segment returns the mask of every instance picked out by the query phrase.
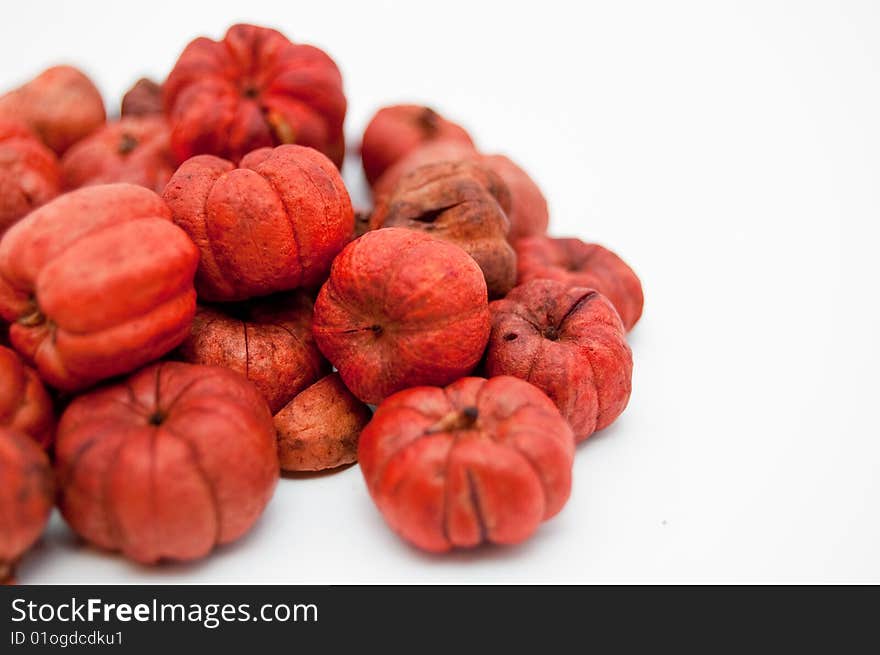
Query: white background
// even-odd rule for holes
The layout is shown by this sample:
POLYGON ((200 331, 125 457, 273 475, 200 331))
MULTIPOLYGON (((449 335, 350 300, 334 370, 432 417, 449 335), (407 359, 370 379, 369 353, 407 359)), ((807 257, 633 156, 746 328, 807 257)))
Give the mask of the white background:
MULTIPOLYGON (((293 39, 326 47, 343 69, 350 107, 346 130, 353 145, 373 111, 382 104, 407 100, 427 102, 469 127, 485 150, 509 153, 534 175, 551 202, 553 232, 601 242, 620 252, 640 274, 647 298, 644 318, 631 335, 636 366, 631 407, 614 426, 577 448, 573 496, 564 511, 525 545, 440 556, 421 555, 389 532, 369 500, 357 466, 332 475, 283 479, 267 512, 249 536, 197 564, 141 567, 78 543, 56 515, 46 539, 20 568, 20 582, 265 583, 767 582, 880 581, 880 401, 877 300, 880 175, 880 5, 873 2, 437 2, 151 2, 18 2, 4 7, 0 35, 1 86, 13 87, 52 63, 72 62, 93 75, 114 111, 123 91, 142 73, 163 78, 188 40, 201 33, 216 37, 239 19, 278 26, 293 39)), ((360 205, 366 200, 357 162, 349 160, 345 174, 360 205)))

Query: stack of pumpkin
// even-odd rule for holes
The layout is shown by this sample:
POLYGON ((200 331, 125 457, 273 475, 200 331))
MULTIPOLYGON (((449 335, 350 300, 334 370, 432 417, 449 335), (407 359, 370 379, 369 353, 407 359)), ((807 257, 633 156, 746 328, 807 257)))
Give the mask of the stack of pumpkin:
POLYGON ((482 154, 464 129, 424 106, 402 105, 380 109, 363 134, 361 155, 376 207, 357 219, 341 175, 346 105, 339 69, 325 53, 266 28, 236 24, 220 42, 199 38, 188 45, 163 85, 141 79, 124 98, 120 118, 107 121, 101 96, 86 76, 69 66, 51 69, 0 99, 0 310, 4 342, 0 358, 0 579, 40 535, 56 502, 69 526, 86 541, 141 562, 195 559, 247 532, 272 497, 280 472, 328 469, 359 461, 369 491, 389 525, 404 538, 427 551, 522 541, 562 508, 569 496, 575 444, 612 423, 628 404, 633 360, 624 335, 640 319, 641 284, 625 262, 599 245, 547 237, 547 202, 528 174, 504 156, 482 154))

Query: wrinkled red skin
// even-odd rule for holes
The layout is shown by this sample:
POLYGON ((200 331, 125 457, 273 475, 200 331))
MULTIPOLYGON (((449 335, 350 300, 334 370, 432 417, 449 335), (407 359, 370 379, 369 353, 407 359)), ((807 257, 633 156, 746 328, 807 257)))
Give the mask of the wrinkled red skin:
POLYGON ((131 371, 171 351, 187 337, 195 310, 195 292, 192 281, 198 262, 198 250, 184 232, 172 223, 169 209, 153 191, 134 185, 116 184, 88 187, 62 195, 28 215, 9 230, 0 243, 0 316, 11 323, 9 334, 13 347, 36 367, 43 381, 66 392, 84 389, 101 380, 131 371))
POLYGON ((480 156, 473 146, 460 141, 446 140, 429 142, 416 148, 390 166, 375 182, 372 186, 372 194, 377 204, 382 198, 392 192, 403 177, 416 169, 429 164, 448 161, 473 161, 478 160, 480 156))
POLYGON ((332 373, 302 391, 275 415, 274 419, 278 440, 279 459, 283 471, 316 471, 340 467, 356 461, 359 435, 371 416, 370 408, 355 397, 344 385, 338 373, 332 373))
POLYGON ((549 222, 549 214, 547 202, 541 190, 526 172, 506 156, 500 155, 484 155, 481 159, 481 163, 489 168, 499 176, 508 187, 511 199, 508 217, 510 224, 508 239, 511 243, 522 237, 546 234, 549 222))
POLYGON ((372 227, 400 227, 422 231, 457 245, 474 258, 483 272, 490 298, 503 297, 514 286, 516 279, 516 256, 506 238, 510 226, 505 212, 510 204, 510 196, 504 182, 489 169, 474 161, 464 160, 455 162, 439 162, 418 168, 403 177, 393 191, 380 200, 371 218, 372 227))
POLYGON ((0 116, 24 122, 40 137, 45 144, 60 156, 71 146, 94 131, 106 121, 106 113, 100 93, 90 79, 80 71, 70 66, 57 66, 48 69, 26 84, 0 97, 0 116))
POLYGON ((429 107, 418 105, 395 105, 382 108, 373 116, 364 133, 361 146, 361 154, 364 171, 369 184, 373 185, 390 166, 423 144, 439 141, 454 141, 473 147, 473 142, 467 131, 459 125, 445 118, 429 107))
POLYGON ((143 564, 164 560, 194 560, 208 555, 215 547, 238 539, 253 526, 272 496, 279 474, 273 420, 264 399, 244 377, 227 369, 165 361, 148 367, 123 381, 76 398, 61 417, 56 445, 56 471, 59 489, 59 509, 75 533, 100 548, 122 552, 127 557, 143 564))
POLYGON ((52 401, 37 374, 32 368, 23 363, 15 352, 0 345, 0 426, 24 433, 31 437, 45 449, 49 449, 54 439, 55 421, 52 401))
POLYGON ((169 146, 169 132, 167 124, 162 116, 128 117, 107 124, 69 149, 61 160, 64 185, 66 189, 74 189, 89 185, 122 182, 141 185, 161 194, 176 168, 169 146))
POLYGON ((322 288, 316 300, 313 330, 319 348, 338 370, 346 386, 362 401, 375 405, 392 393, 417 385, 445 385, 472 371, 482 356, 489 333, 489 319, 486 284, 478 265, 460 248, 421 232, 400 228, 386 228, 369 232, 346 247, 334 262, 329 279, 322 288))
POLYGON ((569 285, 596 289, 610 300, 618 312, 627 331, 633 328, 642 314, 644 298, 640 281, 632 269, 616 254, 600 245, 587 243, 575 238, 532 237, 519 240, 513 244, 517 254, 518 285, 534 279, 553 279, 569 285))
POLYGON ((162 86, 147 78, 141 78, 124 94, 121 104, 121 117, 161 115, 164 113, 162 99, 162 86))
POLYGON ((4 426, 0 428, 0 519, 0 584, 13 584, 12 569, 15 563, 39 538, 43 532, 54 505, 54 487, 52 470, 46 453, 27 435, 4 426))
POLYGON ((420 387, 399 392, 382 403, 360 437, 358 458, 369 491, 389 526, 406 540, 427 551, 444 552, 456 548, 471 548, 483 543, 516 544, 530 537, 541 523, 560 512, 570 494, 574 444, 573 433, 552 402, 539 389, 516 378, 502 376, 491 379, 463 378, 445 388, 420 387))
POLYGON ((303 294, 296 293, 270 297, 239 305, 200 306, 193 322, 192 331, 179 350, 182 359, 190 363, 221 366, 235 370, 248 378, 268 402, 271 412, 275 414, 300 392, 329 372, 329 366, 320 353, 312 335, 312 302, 303 294))
POLYGON ((183 52, 163 86, 163 103, 172 128, 172 150, 180 162, 199 154, 212 154, 237 162, 247 153, 257 148, 293 143, 315 148, 329 157, 340 168, 345 152, 343 128, 346 106, 340 73, 335 63, 326 53, 312 46, 293 44, 277 30, 239 24, 231 27, 220 42, 201 37, 191 42, 183 52))
POLYGON ((162 195, 172 210, 175 222, 187 232, 199 248, 202 256, 195 284, 200 298, 207 301, 234 301, 302 287, 316 287, 326 279, 333 259, 352 238, 354 230, 354 214, 348 194, 339 172, 325 156, 310 148, 292 145, 256 150, 245 157, 237 169, 231 162, 207 155, 194 157, 179 167, 162 195))
POLYGON ((502 179, 509 191, 510 203, 506 210, 510 226, 508 240, 512 243, 521 237, 546 234, 549 221, 549 215, 547 203, 540 189, 527 173, 510 159, 502 155, 482 155, 470 145, 459 141, 444 140, 431 142, 416 148, 390 166, 371 188, 376 204, 393 191, 403 177, 422 166, 443 161, 475 161, 487 167, 502 179))
POLYGON ((31 211, 58 195, 61 189, 60 172, 56 156, 22 123, 6 120, 0 117, 0 238, 12 225, 31 211))
POLYGON ((632 357, 619 316, 609 301, 593 289, 570 287, 553 280, 534 280, 516 288, 504 299, 491 303, 492 331, 486 353, 485 370, 488 376, 511 375, 532 383, 552 399, 571 426, 578 442, 611 424, 625 409, 631 393, 632 357))

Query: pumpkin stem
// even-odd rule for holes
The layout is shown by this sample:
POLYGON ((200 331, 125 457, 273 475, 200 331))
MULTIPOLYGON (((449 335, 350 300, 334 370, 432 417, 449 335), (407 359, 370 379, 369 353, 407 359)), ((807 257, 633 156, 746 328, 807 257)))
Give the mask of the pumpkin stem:
POLYGON ((475 424, 479 416, 478 408, 472 406, 468 406, 460 410, 455 410, 447 414, 429 428, 427 432, 429 434, 471 429, 475 424))
POLYGON ((41 311, 35 299, 32 299, 30 305, 28 313, 20 317, 17 321, 17 323, 25 327, 36 327, 45 323, 46 319, 45 315, 41 311))
POLYGON ((426 106, 419 115, 417 120, 420 127, 428 136, 434 136, 437 132, 439 128, 439 123, 440 117, 434 110, 426 106))

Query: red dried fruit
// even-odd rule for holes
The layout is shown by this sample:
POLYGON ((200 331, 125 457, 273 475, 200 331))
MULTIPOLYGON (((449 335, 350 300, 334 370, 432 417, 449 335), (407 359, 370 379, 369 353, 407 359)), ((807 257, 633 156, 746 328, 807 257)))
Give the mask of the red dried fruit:
POLYGON ((516 378, 503 376, 490 379, 464 378, 445 388, 423 387, 401 391, 383 402, 361 435, 358 453, 359 460, 369 491, 388 524, 405 539, 428 551, 443 552, 455 547, 473 547, 485 542, 513 545, 530 537, 541 523, 559 512, 569 497, 574 449, 573 433, 552 402, 539 389, 516 378))
POLYGON ((239 23, 231 27, 221 42, 202 37, 191 42, 183 52, 163 87, 164 105, 172 127, 171 148, 180 162, 196 154, 212 154, 236 161, 256 148, 293 143, 318 149, 330 158, 338 168, 344 157, 343 121, 347 110, 340 72, 331 58, 319 48, 292 43, 277 30, 239 23))
POLYGON ((486 285, 482 273, 474 260, 458 247, 420 232, 397 228, 386 228, 369 232, 346 247, 334 262, 329 279, 321 289, 316 303, 313 329, 319 348, 338 370, 346 386, 362 401, 375 404, 396 391, 420 384, 447 384, 470 372, 480 360, 488 338, 489 322, 486 285))
POLYGON ((402 227, 426 232, 457 245, 473 257, 483 272, 490 298, 502 297, 514 286, 516 278, 516 255, 506 239, 509 225, 505 212, 509 206, 510 198, 507 188, 501 179, 487 168, 473 161, 432 163, 416 169, 403 177, 392 192, 380 200, 371 218, 371 226, 375 229, 383 227, 402 227))
POLYGON ((554 280, 533 280, 512 290, 506 298, 491 303, 492 331, 486 353, 485 370, 489 376, 510 375, 526 380, 545 392, 557 405, 579 441, 612 423, 626 407, 631 393, 632 356, 618 315, 609 301, 595 290, 568 286, 554 280))
POLYGON ((209 301, 240 300, 295 288, 317 286, 326 279, 332 260, 353 236, 354 216, 349 196, 340 175, 327 158, 315 150, 300 146, 289 145, 257 150, 243 158, 238 169, 229 161, 207 155, 191 158, 180 167, 166 187, 164 198, 172 210, 175 222, 191 236, 202 253, 196 284, 201 299, 209 301))
POLYGON ((375 182, 372 186, 372 193, 377 203, 382 197, 393 191, 400 179, 412 171, 425 165, 448 161, 477 161, 480 156, 473 146, 459 141, 442 140, 429 142, 413 150, 387 169, 375 182))
POLYGON ((51 399, 35 371, 30 367, 24 364, 15 352, 0 345, 0 426, 27 434, 47 450, 53 441, 55 428, 55 418, 51 399))
POLYGON ((369 407, 357 399, 344 385, 337 372, 323 378, 300 393, 275 415, 274 420, 278 441, 279 457, 282 469, 288 471, 315 471, 339 467, 356 461, 359 435, 372 416, 369 407))
POLYGON ((60 173, 56 157, 24 124, 0 118, 0 239, 8 228, 32 210, 54 198, 61 191, 60 173))
POLYGON ((12 569, 15 563, 39 538, 43 532, 54 505, 54 489, 52 471, 47 455, 31 438, 15 430, 0 426, 0 469, 2 476, 0 487, 0 584, 11 581, 12 569))
POLYGON ((67 189, 73 189, 88 185, 122 182, 141 185, 161 194, 176 168, 169 147, 169 130, 166 122, 162 116, 146 117, 128 117, 107 124, 69 149, 61 160, 64 184, 67 189))
POLYGON ((117 550, 137 562, 150 563, 165 559, 190 560, 206 556, 214 547, 238 539, 253 526, 273 494, 279 474, 275 435, 270 412, 263 397, 239 373, 223 368, 164 362, 147 367, 124 381, 76 398, 61 417, 56 445, 56 470, 59 488, 59 506, 66 521, 84 539, 104 549, 117 550))
POLYGON ((72 145, 92 132, 106 121, 106 113, 100 93, 90 79, 78 69, 68 66, 57 66, 48 69, 26 84, 0 97, 0 116, 24 122, 56 153, 61 155, 72 145))
POLYGON ((0 243, 0 316, 11 323, 9 337, 15 349, 35 365, 44 381, 63 390, 80 390, 102 379, 128 372, 173 350, 187 336, 195 309, 195 293, 192 282, 198 260, 198 251, 184 232, 172 223, 169 209, 155 193, 137 185, 115 184, 84 188, 61 196, 28 215, 9 230, 0 243))
POLYGON ((297 293, 256 300, 238 305, 202 306, 197 311, 190 334, 180 347, 182 360, 196 364, 221 366, 235 370, 248 378, 266 399, 273 415, 300 392, 328 372, 329 367, 319 352, 312 333, 312 303, 305 295, 297 293))
POLYGON ((511 243, 522 237, 545 234, 549 223, 549 213, 546 199, 538 186, 525 171, 507 157, 502 155, 484 155, 480 161, 500 177, 508 187, 511 199, 507 214, 510 224, 508 239, 511 243))
POLYGON ((141 78, 124 94, 121 104, 121 117, 140 116, 159 115, 163 114, 162 86, 147 78, 141 78))
POLYGON ((465 143, 447 140, 428 143, 413 150, 386 170, 373 186, 373 194, 377 204, 396 187, 404 176, 423 166, 443 161, 473 161, 482 164, 502 179, 508 189, 510 198, 506 211, 510 226, 508 241, 513 242, 520 237, 544 234, 547 229, 549 218, 547 203, 540 189, 526 172, 511 160, 503 155, 483 155, 465 143))
POLYGON ((596 289, 610 300, 620 315, 626 330, 631 330, 641 317, 644 301, 640 280, 629 266, 613 252, 597 244, 586 243, 576 238, 531 237, 519 240, 513 244, 517 254, 518 285, 534 279, 554 279, 569 285, 596 289))
POLYGON ((441 141, 454 141, 473 147, 472 139, 465 129, 453 122, 448 120, 429 107, 418 105, 405 104, 381 108, 370 121, 363 135, 361 150, 363 166, 368 182, 372 185, 393 164, 423 144, 441 141))

